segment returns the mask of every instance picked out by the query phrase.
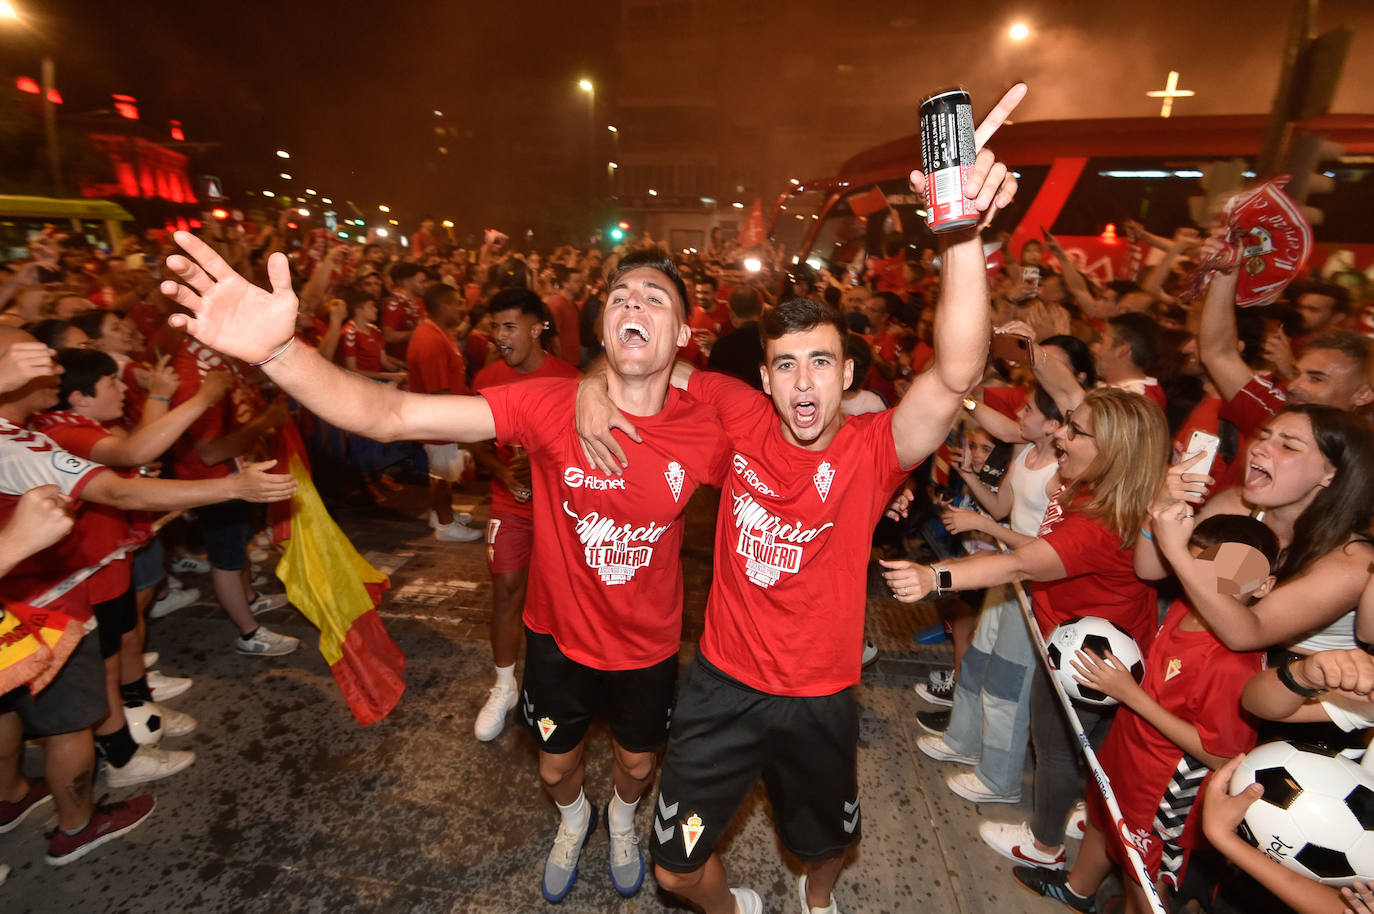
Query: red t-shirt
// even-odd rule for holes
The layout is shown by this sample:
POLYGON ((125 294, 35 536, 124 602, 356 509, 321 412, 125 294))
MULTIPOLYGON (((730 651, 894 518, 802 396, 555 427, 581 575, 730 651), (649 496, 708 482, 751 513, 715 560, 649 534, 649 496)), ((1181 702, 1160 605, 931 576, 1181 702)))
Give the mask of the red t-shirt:
POLYGON ((813 452, 785 441, 772 401, 741 381, 717 372, 694 372, 688 392, 717 409, 731 445, 731 463, 718 514, 713 575, 700 647, 703 656, 719 669, 747 686, 775 695, 818 696, 835 693, 859 682, 869 551, 872 533, 894 490, 908 475, 898 462, 889 411, 848 417, 828 448, 813 452))
MULTIPOLYGON (((68 498, 79 499, 89 481, 107 468, 62 450, 48 436, 24 429, 0 418, 0 527, 10 519, 20 496, 34 487, 55 483, 68 498)), ((77 538, 70 534, 61 541, 24 560, 0 580, 0 598, 17 603, 30 603, 74 572, 85 566, 76 553, 77 538)), ((51 604, 54 608, 83 623, 88 631, 94 628, 88 582, 83 582, 51 604)))
POLYGON ((547 303, 556 331, 563 360, 576 364, 581 361, 580 334, 580 314, 577 306, 561 293, 551 298, 547 303))
MULTIPOLYGON (((1185 631, 1178 628, 1190 611, 1182 601, 1173 602, 1145 659, 1144 691, 1170 713, 1197 727, 1202 747, 1210 753, 1227 759, 1255 747, 1256 731, 1241 706, 1241 695, 1247 682, 1264 667, 1264 652, 1233 652, 1208 631, 1185 631)), ((1098 757, 1110 780, 1125 821, 1140 840, 1171 843, 1183 848, 1195 848, 1200 828, 1193 799, 1199 795, 1210 769, 1186 753, 1136 712, 1124 706, 1119 709, 1098 757), (1182 829, 1173 824, 1171 835, 1161 835, 1157 824, 1165 820, 1183 821, 1182 829)), ((1117 847, 1114 856, 1125 856, 1117 847)))
POLYGON ((1059 501, 1062 490, 1049 502, 1038 536, 1054 549, 1066 571, 1065 577, 1056 581, 1035 583, 1032 593, 1035 616, 1042 633, 1047 637, 1056 626, 1074 617, 1096 616, 1115 623, 1131 634, 1143 652, 1147 651, 1156 627, 1157 601, 1155 588, 1137 577, 1133 567, 1133 549, 1123 549, 1121 538, 1101 523, 1077 511, 1064 511, 1059 501))
POLYGON ((1029 396, 1029 389, 1022 387, 986 387, 982 389, 983 401, 987 406, 1012 419, 1017 419, 1029 396))
POLYGON ((1166 408, 1166 396, 1161 386, 1155 378, 1150 377, 1126 380, 1113 384, 1105 384, 1101 385, 1142 395, 1153 401, 1162 409, 1166 408))
POLYGON ((379 372, 383 370, 380 356, 384 346, 384 340, 381 330, 376 325, 358 326, 353 320, 349 320, 343 326, 336 356, 338 363, 346 366, 348 357, 352 356, 356 361, 356 370, 362 372, 379 372))
POLYGON ((170 405, 173 409, 193 397, 199 389, 206 373, 219 370, 229 370, 235 374, 235 381, 228 394, 204 412, 178 440, 173 449, 175 475, 182 479, 207 479, 228 477, 236 471, 233 459, 210 465, 204 464, 195 448, 196 442, 212 440, 234 432, 254 419, 257 410, 251 392, 239 379, 234 365, 217 352, 188 336, 171 362, 181 380, 170 405))
POLYGON ((492 347, 491 340, 481 332, 472 329, 465 339, 463 349, 467 365, 473 372, 481 370, 487 363, 488 356, 492 347))
POLYGON ((442 329, 431 319, 425 318, 417 327, 408 344, 405 353, 410 391, 417 393, 441 393, 463 395, 468 393, 465 361, 453 336, 442 329))
POLYGON ((870 257, 868 263, 869 273, 873 278, 877 292, 892 292, 900 295, 905 292, 905 282, 903 271, 905 260, 904 253, 900 252, 892 257, 870 257))
MULTIPOLYGON (((517 372, 503 360, 498 360, 479 371, 473 381, 473 390, 478 392, 501 385, 517 383, 542 378, 578 378, 582 375, 576 368, 557 356, 546 353, 544 360, 536 369, 528 373, 517 372)), ((519 503, 499 479, 493 478, 491 482, 491 516, 515 516, 532 517, 532 502, 519 503)), ((495 448, 496 458, 508 467, 516 457, 513 448, 508 444, 501 444, 495 448)))
MULTIPOLYGON (((402 332, 414 330, 425 317, 421 303, 403 294, 397 293, 386 298, 382 303, 380 326, 388 329, 402 332)), ((385 344, 387 353, 397 359, 404 359, 408 340, 385 344)), ((381 370, 364 368, 360 359, 359 370, 381 370)), ((377 329, 377 335, 381 339, 381 332, 377 329)))
POLYGON ((617 433, 630 461, 623 477, 609 477, 582 469, 583 457, 574 425, 575 380, 544 379, 483 389, 494 416, 498 443, 520 443, 528 452, 532 469, 535 536, 524 616, 527 627, 553 637, 563 653, 578 663, 601 670, 643 669, 675 656, 680 646, 683 590, 680 556, 683 510, 697 485, 719 483, 726 461, 725 439, 714 410, 670 387, 664 408, 654 416, 632 417, 644 443, 638 444, 617 433))
POLYGON ((1236 426, 1243 441, 1254 437, 1273 415, 1287 405, 1285 394, 1272 380, 1256 374, 1221 408, 1219 415, 1236 426))
POLYGON ((146 364, 130 359, 124 362, 121 371, 121 376, 126 386, 124 405, 123 424, 128 428, 136 427, 141 420, 149 392, 139 377, 140 371, 146 374, 149 368, 146 364))
MULTIPOLYGON (((132 537, 129 517, 125 511, 111 506, 83 503, 78 509, 73 530, 69 537, 75 544, 72 553, 77 567, 84 567, 98 562, 132 537)), ((93 461, 92 452, 97 443, 111 436, 111 432, 93 420, 70 411, 57 411, 31 416, 30 427, 46 435, 68 452, 84 459, 93 461)), ((96 573, 87 582, 92 603, 99 603, 121 596, 131 585, 131 556, 125 556, 96 573)))

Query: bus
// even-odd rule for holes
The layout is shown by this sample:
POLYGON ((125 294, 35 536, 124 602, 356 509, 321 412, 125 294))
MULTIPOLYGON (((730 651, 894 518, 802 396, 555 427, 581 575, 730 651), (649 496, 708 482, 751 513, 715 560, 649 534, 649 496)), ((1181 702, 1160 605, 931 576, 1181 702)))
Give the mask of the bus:
POLYGON ((56 227, 65 233, 83 234, 91 243, 110 249, 117 245, 124 233, 126 223, 132 223, 135 219, 127 210, 112 201, 86 198, 65 199, 28 196, 0 195, 0 261, 22 259, 29 256, 28 245, 30 240, 50 227, 56 227))
MULTIPOLYGON (((1007 257, 1018 256, 1022 245, 1050 230, 1087 276, 1100 284, 1132 276, 1140 262, 1120 232, 1125 219, 1135 219, 1153 234, 1169 236, 1179 226, 1193 224, 1190 199, 1208 196, 1207 177, 1223 168, 1250 178, 1270 120, 1265 114, 1204 117, 1093 119, 1015 123, 1002 126, 991 143, 999 158, 1017 173, 1019 186, 1016 201, 985 230, 985 240, 1005 234, 1007 257)), ((770 235, 790 255, 791 263, 806 261, 814 267, 842 267, 864 251, 878 253, 886 219, 860 217, 872 204, 875 187, 897 215, 905 243, 914 251, 937 246, 907 176, 922 160, 918 133, 862 151, 842 164, 836 176, 805 181, 782 192, 771 208, 770 235)), ((1318 271, 1335 250, 1349 251, 1360 270, 1374 261, 1374 115, 1323 115, 1296 123, 1293 134, 1316 134, 1343 147, 1339 159, 1322 163, 1325 175, 1335 181, 1331 192, 1310 195, 1306 205, 1322 210, 1323 218, 1314 228, 1316 246, 1308 268, 1318 271)))

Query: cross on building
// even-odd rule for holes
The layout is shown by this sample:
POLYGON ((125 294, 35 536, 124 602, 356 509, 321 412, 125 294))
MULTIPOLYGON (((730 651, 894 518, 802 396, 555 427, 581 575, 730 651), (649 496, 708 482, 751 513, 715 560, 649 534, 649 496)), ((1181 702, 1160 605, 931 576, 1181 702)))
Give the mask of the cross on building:
POLYGON ((1181 90, 1177 88, 1179 75, 1177 71, 1169 71, 1165 89, 1149 91, 1145 94, 1150 97, 1163 99, 1160 116, 1166 118, 1170 118, 1174 99, 1194 96, 1195 92, 1191 90, 1181 90))

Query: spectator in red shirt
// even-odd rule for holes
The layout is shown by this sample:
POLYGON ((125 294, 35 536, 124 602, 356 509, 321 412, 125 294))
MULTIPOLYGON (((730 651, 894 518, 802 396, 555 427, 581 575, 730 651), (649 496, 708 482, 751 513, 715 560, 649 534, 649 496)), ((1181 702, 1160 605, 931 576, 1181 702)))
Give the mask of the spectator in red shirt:
MULTIPOLYGON (((425 291, 423 300, 427 315, 417 327, 409 342, 406 355, 410 391, 415 393, 464 395, 468 393, 465 361, 455 339, 455 332, 461 330, 463 322, 457 290, 445 285, 435 284, 425 291)), ((446 542, 471 542, 481 538, 481 532, 468 526, 454 516, 451 501, 453 484, 460 482, 467 467, 469 455, 454 442, 424 442, 424 449, 429 463, 430 523, 435 529, 435 539, 446 542)))
POLYGON ((576 365, 581 364, 580 316, 578 304, 585 287, 585 276, 580 272, 558 265, 554 266, 558 291, 547 303, 556 334, 556 352, 567 362, 576 365))
MULTIPOLYGON (((377 305, 360 290, 351 290, 345 297, 348 318, 341 331, 335 361, 352 371, 380 381, 394 381, 405 377, 403 362, 393 357, 385 347, 385 332, 376 325, 377 305)), ((407 331, 406 340, 410 338, 411 332, 407 331)))
POLYGON ((413 331, 423 317, 421 297, 430 283, 429 277, 424 268, 414 263, 396 263, 389 271, 392 287, 391 295, 383 300, 380 311, 381 319, 381 334, 385 341, 387 351, 398 363, 404 359, 407 344, 413 331))
POLYGON ((418 230, 411 235, 410 242, 411 255, 419 262, 423 262, 426 257, 437 250, 438 245, 433 232, 435 221, 432 215, 426 214, 421 217, 418 230))

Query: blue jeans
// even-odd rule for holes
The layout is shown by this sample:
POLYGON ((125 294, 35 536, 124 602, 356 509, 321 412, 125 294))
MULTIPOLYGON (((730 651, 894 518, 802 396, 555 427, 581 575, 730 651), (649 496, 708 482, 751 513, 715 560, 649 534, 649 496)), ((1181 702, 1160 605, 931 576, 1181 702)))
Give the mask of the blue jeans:
POLYGON ((949 728, 943 737, 947 746, 956 753, 980 758, 974 772, 987 789, 1004 796, 1020 795, 1030 726, 1030 689, 1037 662, 1035 651, 1012 588, 1006 585, 988 589, 974 638, 962 661, 956 685, 949 728))

